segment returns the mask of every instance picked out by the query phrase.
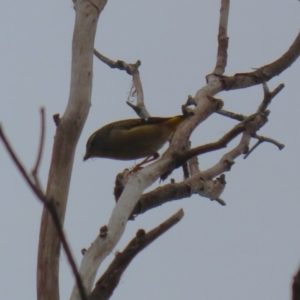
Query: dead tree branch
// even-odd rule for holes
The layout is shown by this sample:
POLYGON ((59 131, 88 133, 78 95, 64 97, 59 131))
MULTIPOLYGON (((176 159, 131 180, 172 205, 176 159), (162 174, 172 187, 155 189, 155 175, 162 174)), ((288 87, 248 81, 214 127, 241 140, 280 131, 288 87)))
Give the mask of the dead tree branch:
POLYGON ((228 111, 224 110, 220 110, 216 112, 217 114, 233 119, 241 122, 242 121, 246 119, 247 117, 247 116, 240 114, 235 113, 228 111))
POLYGON ((273 98, 284 88, 284 84, 281 84, 271 92, 270 91, 266 83, 264 81, 263 84, 264 98, 263 100, 257 111, 258 113, 266 110, 270 104, 273 98))
POLYGON ((172 183, 165 186, 161 187, 142 196, 135 207, 132 214, 137 215, 155 207, 159 206, 167 202, 192 196, 196 191, 200 195, 213 200, 217 200, 221 205, 225 205, 225 201, 218 199, 223 190, 216 188, 216 183, 220 184, 221 183, 225 186, 224 178, 222 178, 217 182, 213 182, 208 183, 209 180, 225 172, 230 170, 235 158, 244 153, 247 153, 250 140, 254 132, 263 126, 267 121, 267 116, 260 114, 255 114, 236 126, 226 134, 217 142, 208 144, 191 149, 187 154, 184 154, 184 160, 202 154, 224 148, 229 142, 241 133, 245 131, 246 132, 243 136, 238 146, 223 156, 222 160, 213 167, 203 172, 197 173, 188 179, 180 183, 172 183))
POLYGON ((246 159, 258 146, 264 142, 267 142, 273 144, 278 147, 279 150, 282 150, 285 146, 285 145, 271 138, 262 136, 255 134, 254 133, 254 138, 258 139, 258 140, 254 146, 245 154, 244 159, 246 159))
POLYGON ((114 61, 106 57, 99 52, 94 48, 94 53, 96 57, 100 59, 103 63, 107 64, 110 68, 116 68, 120 70, 124 70, 130 75, 132 75, 132 85, 131 90, 129 94, 129 98, 132 97, 136 98, 137 103, 135 105, 128 99, 126 103, 133 109, 140 118, 145 119, 151 117, 147 110, 144 101, 144 97, 142 85, 138 68, 142 65, 140 60, 133 64, 129 64, 121 60, 114 61))
POLYGON ((38 171, 40 164, 43 151, 45 136, 45 113, 44 108, 42 108, 40 109, 41 117, 41 130, 39 147, 37 157, 36 162, 33 169, 31 173, 35 179, 37 185, 38 183, 38 171))
POLYGON ((7 151, 18 169, 29 186, 36 196, 42 203, 48 211, 51 216, 54 225, 65 252, 75 278, 80 294, 82 300, 87 299, 82 281, 79 273, 74 259, 62 228, 61 222, 55 204, 55 200, 51 199, 48 199, 44 192, 43 192, 39 183, 38 175, 38 171, 42 155, 42 150, 44 146, 45 122, 44 110, 42 107, 41 112, 41 133, 38 153, 35 165, 32 172, 35 182, 32 181, 28 173, 23 165, 17 156, 9 142, 0 124, 0 137, 7 151))
MULTIPOLYGON (((207 84, 198 90, 194 98, 195 107, 193 116, 181 124, 175 133, 169 148, 158 160, 130 176, 115 207, 114 208, 107 226, 107 238, 97 236, 91 246, 86 252, 81 263, 80 270, 87 291, 91 290, 97 271, 101 263, 112 250, 120 239, 125 229, 127 221, 138 201, 141 197, 144 190, 157 180, 161 175, 171 171, 178 165, 178 159, 187 153, 191 156, 185 156, 185 161, 190 159, 194 156, 218 148, 222 143, 210 145, 200 149, 187 151, 187 143, 193 130, 215 112, 220 110, 223 104, 221 100, 215 99, 214 96, 221 91, 245 87, 264 82, 270 79, 271 77, 279 74, 296 60, 299 55, 300 49, 299 45, 300 41, 300 37, 294 43, 287 54, 274 63, 247 74, 237 74, 232 77, 227 77, 213 73, 207 76, 207 84)), ((219 198, 226 184, 224 176, 220 176, 217 180, 212 180, 217 176, 229 170, 233 164, 235 158, 248 151, 250 141, 253 136, 267 121, 267 112, 265 111, 260 113, 252 115, 245 120, 230 133, 232 138, 236 137, 238 134, 243 133, 239 144, 225 155, 222 157, 221 161, 216 164, 212 167, 195 175, 188 190, 191 193, 203 193, 204 196, 214 200, 219 198)), ((222 72, 225 67, 223 46, 223 59, 218 67, 217 73, 222 72)), ((76 296, 76 290, 74 288, 72 300, 79 299, 76 296)), ((184 163, 183 159, 180 164, 184 163)))
POLYGON ((219 26, 218 41, 218 45, 217 60, 215 69, 213 73, 219 75, 220 75, 224 74, 227 63, 227 58, 228 40, 227 31, 228 21, 229 11, 230 1, 228 0, 222 0, 221 3, 220 13, 219 26))
POLYGON ((272 78, 280 74, 294 63, 298 58, 300 54, 300 31, 299 33, 291 46, 286 53, 281 56, 280 58, 273 62, 257 69, 253 72, 245 73, 238 73, 233 76, 229 77, 222 77, 223 84, 224 86, 224 90, 231 90, 244 88, 252 86, 263 83, 268 81, 272 78))
MULTIPOLYGON (((76 146, 88 115, 91 101, 93 65, 93 56, 94 40, 99 16, 106 4, 107 0, 94 0, 92 4, 90 1, 75 1, 74 6, 76 15, 72 45, 72 65, 70 91, 68 103, 65 111, 63 115, 60 119, 57 118, 57 124, 53 147, 51 162, 46 191, 46 195, 47 199, 54 199, 53 205, 55 205, 61 226, 63 226, 73 165, 76 146)), ((40 300, 59 300, 59 266, 61 241, 51 215, 46 205, 43 210, 40 229, 37 270, 37 298, 40 300)), ((75 284, 78 294, 78 299, 82 298, 76 284, 75 284)))
MULTIPOLYGON (((202 177, 201 173, 198 173, 181 182, 177 183, 172 183, 159 187, 152 191, 144 194, 140 199, 137 204, 132 213, 132 215, 136 216, 144 213, 152 209, 160 206, 166 203, 191 197, 196 193, 199 193, 202 197, 201 193, 205 191, 206 185, 206 180, 202 177)), ((225 202, 216 201, 222 205, 226 205, 225 202)), ((216 199, 210 199, 213 200, 218 200, 216 199)))
POLYGON ((148 246, 159 237, 176 224, 181 220, 184 214, 182 209, 181 209, 165 221, 152 230, 147 233, 142 229, 138 230, 135 238, 130 241, 130 242, 123 251, 116 254, 115 258, 105 272, 97 282, 95 287, 89 297, 89 300, 106 300, 110 298, 113 292, 119 283, 121 277, 124 272, 134 258, 139 253, 148 246))

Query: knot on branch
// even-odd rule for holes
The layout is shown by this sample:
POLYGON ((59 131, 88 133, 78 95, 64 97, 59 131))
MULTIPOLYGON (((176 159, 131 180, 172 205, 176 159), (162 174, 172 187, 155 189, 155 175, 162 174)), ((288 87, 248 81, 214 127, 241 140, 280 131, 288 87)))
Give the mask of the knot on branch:
MULTIPOLYGON (((224 167, 224 171, 230 171, 232 166, 235 164, 235 163, 231 156, 227 154, 224 155, 220 161, 223 163, 224 167)), ((245 149, 245 153, 247 153, 248 149, 245 149)))
POLYGON ((121 195, 127 182, 128 182, 130 171, 129 169, 124 169, 124 171, 120 173, 117 174, 115 182, 114 191, 115 201, 117 202, 121 195))
POLYGON ((205 183, 204 188, 196 192, 200 195, 200 196, 208 198, 211 200, 219 200, 220 195, 221 195, 225 188, 226 183, 225 178, 225 174, 221 174, 220 177, 219 177, 214 180, 206 180, 205 183))
POLYGON ((103 238, 107 236, 108 230, 108 229, 107 225, 105 225, 101 227, 100 230, 100 235, 99 236, 103 238))
POLYGON ((262 127, 268 122, 268 117, 269 111, 265 111, 265 112, 258 113, 251 115, 243 122, 246 127, 247 130, 253 134, 254 134, 262 127))
POLYGON ((188 187, 189 185, 190 196, 192 196, 194 194, 198 193, 203 190, 205 189, 206 183, 205 179, 202 177, 201 176, 199 180, 191 180, 193 181, 189 182, 188 187))

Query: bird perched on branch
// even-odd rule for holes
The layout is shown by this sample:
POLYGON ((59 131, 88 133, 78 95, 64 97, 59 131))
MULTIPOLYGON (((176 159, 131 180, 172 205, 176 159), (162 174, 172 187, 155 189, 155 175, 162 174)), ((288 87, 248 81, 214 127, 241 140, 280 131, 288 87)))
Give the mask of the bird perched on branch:
POLYGON ((158 151, 171 137, 178 127, 189 115, 178 115, 180 116, 168 117, 169 118, 152 117, 145 119, 131 119, 114 122, 104 126, 92 134, 88 140, 86 146, 86 153, 84 156, 84 161, 90 158, 97 157, 107 158, 119 160, 132 160, 142 158, 146 158, 140 165, 158 158, 159 156, 158 151))

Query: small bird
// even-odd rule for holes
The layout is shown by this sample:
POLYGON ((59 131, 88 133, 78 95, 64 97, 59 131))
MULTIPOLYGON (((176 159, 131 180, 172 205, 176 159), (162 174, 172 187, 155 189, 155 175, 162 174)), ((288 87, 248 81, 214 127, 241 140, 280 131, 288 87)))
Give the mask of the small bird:
POLYGON ((92 134, 88 140, 86 146, 86 152, 83 159, 84 161, 90 158, 97 157, 107 158, 119 160, 133 160, 141 158, 146 158, 140 165, 153 160, 159 157, 158 151, 171 137, 178 127, 187 117, 187 115, 180 115, 178 116, 164 118, 158 117, 152 117, 145 119, 130 119, 114 122, 106 125, 92 134))

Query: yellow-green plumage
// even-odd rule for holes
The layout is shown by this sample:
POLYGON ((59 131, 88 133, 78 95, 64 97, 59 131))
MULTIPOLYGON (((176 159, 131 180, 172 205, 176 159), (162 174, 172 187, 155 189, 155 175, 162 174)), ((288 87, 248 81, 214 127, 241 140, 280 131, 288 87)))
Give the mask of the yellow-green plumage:
POLYGON ((114 122, 106 125, 92 134, 87 142, 84 160, 93 157, 100 157, 121 160, 132 160, 140 158, 149 157, 156 155, 158 150, 168 141, 177 128, 187 117, 183 115, 167 118, 151 117, 146 120, 140 119, 131 119, 114 122))

